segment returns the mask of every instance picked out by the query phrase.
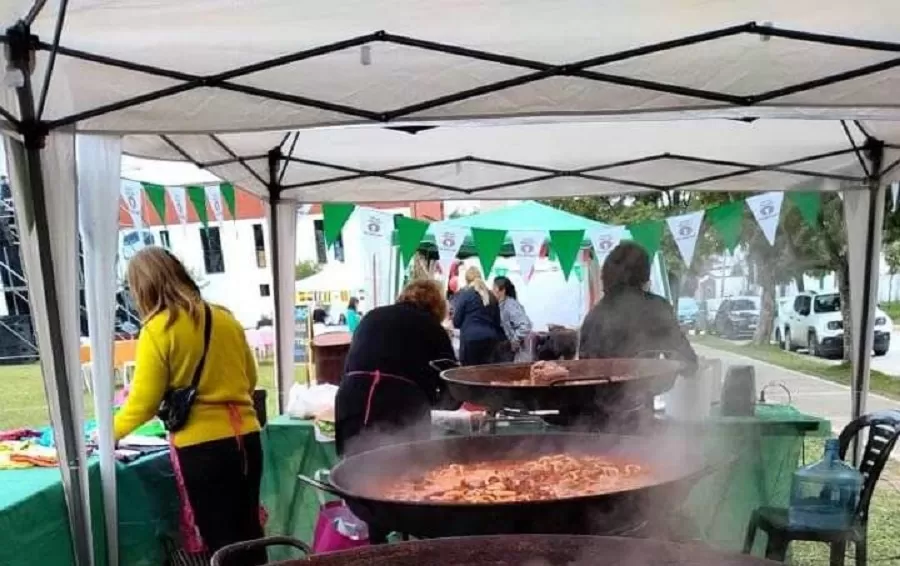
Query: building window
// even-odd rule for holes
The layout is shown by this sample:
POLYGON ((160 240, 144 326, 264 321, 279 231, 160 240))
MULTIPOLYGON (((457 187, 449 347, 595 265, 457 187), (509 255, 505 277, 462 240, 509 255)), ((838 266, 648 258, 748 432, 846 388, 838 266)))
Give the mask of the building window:
POLYGON ((267 266, 264 234, 262 224, 253 224, 253 234, 256 257, 256 261, 258 268, 266 268, 267 266))
POLYGON ((161 245, 169 250, 171 248, 169 230, 160 230, 159 237, 161 245))
POLYGON ((206 274, 222 273, 225 271, 224 260, 221 245, 219 227, 212 227, 204 228, 200 227, 200 236, 206 274))
MULTIPOLYGON (((314 222, 314 227, 316 247, 317 261, 320 265, 328 262, 326 244, 324 236, 324 224, 322 219, 316 219, 314 222)), ((339 234, 336 239, 333 245, 334 257, 336 261, 344 262, 344 247, 342 238, 342 234, 339 234)))
POLYGON ((260 296, 263 297, 269 297, 271 293, 270 285, 268 284, 261 284, 260 287, 260 296))

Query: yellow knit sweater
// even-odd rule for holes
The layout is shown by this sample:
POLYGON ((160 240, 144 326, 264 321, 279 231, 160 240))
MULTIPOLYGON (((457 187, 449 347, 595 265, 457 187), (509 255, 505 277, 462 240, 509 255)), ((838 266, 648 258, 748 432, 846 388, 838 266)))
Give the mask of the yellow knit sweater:
MULTIPOLYGON (((252 402, 252 394, 257 382, 256 366, 242 327, 228 311, 221 307, 211 306, 213 323, 207 356, 198 387, 198 394, 185 427, 172 436, 175 446, 183 447, 234 436, 236 431, 227 405, 236 405, 240 416, 240 434, 257 432, 260 428, 252 402)), ((115 417, 114 427, 116 441, 127 435, 155 415, 166 390, 189 386, 203 349, 203 327, 195 325, 185 313, 180 314, 172 326, 166 330, 168 312, 163 312, 146 321, 141 331, 136 351, 136 370, 127 399, 115 417)))

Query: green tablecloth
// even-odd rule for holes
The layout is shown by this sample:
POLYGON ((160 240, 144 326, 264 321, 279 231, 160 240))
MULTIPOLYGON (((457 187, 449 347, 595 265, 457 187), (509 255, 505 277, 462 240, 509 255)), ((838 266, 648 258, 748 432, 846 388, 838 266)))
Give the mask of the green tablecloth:
MULTIPOLYGON (((691 438, 703 443, 711 456, 734 459, 698 484, 691 494, 685 509, 704 539, 722 549, 739 550, 751 511, 761 505, 787 505, 791 474, 799 463, 805 434, 829 435, 828 422, 804 415, 789 406, 757 406, 756 417, 740 418, 714 417, 702 423, 679 424, 691 438)), ((6 566, 71 565, 72 555, 63 492, 58 469, 0 471, 0 564, 6 566)), ((267 534, 284 534, 310 542, 319 505, 317 493, 296 480, 298 474, 313 475, 317 470, 331 468, 336 460, 333 445, 317 443, 311 422, 280 417, 271 420, 262 435, 265 457, 261 499, 268 512, 267 534)), ((160 454, 118 467, 121 565, 126 566, 159 566, 163 559, 162 538, 175 533, 177 510, 177 495, 167 454, 160 454)), ((99 495, 99 468, 92 462, 90 472, 94 525, 103 525, 99 495)), ((95 547, 102 557, 103 534, 100 528, 95 547)), ((271 559, 285 557, 273 551, 271 559)))
MULTIPOLYGON (((60 471, 53 469, 0 470, 0 563, 5 566, 68 565, 73 561, 71 542, 60 471)), ((164 558, 160 538, 172 532, 178 509, 177 495, 167 452, 146 457, 131 464, 117 466, 120 555, 120 563, 129 566, 159 566, 164 558)), ((98 461, 90 462, 89 474, 92 509, 92 523, 96 530, 95 551, 98 566, 105 566, 105 535, 98 461)))

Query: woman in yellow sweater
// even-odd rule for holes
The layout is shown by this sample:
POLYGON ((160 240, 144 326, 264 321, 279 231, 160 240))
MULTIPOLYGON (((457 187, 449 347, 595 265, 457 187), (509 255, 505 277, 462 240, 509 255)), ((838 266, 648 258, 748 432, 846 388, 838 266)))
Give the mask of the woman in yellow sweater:
MULTIPOLYGON (((202 364, 196 395, 184 426, 170 435, 175 466, 185 507, 192 512, 196 530, 202 539, 202 546, 192 544, 192 549, 213 552, 225 545, 262 537, 259 509, 259 495, 262 466, 260 427, 252 402, 252 394, 257 382, 256 365, 242 327, 227 309, 205 304, 197 286, 179 260, 164 248, 150 247, 142 250, 128 263, 128 284, 143 321, 136 352, 136 370, 129 395, 114 421, 116 441, 129 434, 156 414, 167 391, 189 387, 198 368, 202 364), (210 323, 210 335, 206 349, 204 331, 210 323)), ((263 552, 241 557, 240 564, 263 564, 267 558, 263 552)))

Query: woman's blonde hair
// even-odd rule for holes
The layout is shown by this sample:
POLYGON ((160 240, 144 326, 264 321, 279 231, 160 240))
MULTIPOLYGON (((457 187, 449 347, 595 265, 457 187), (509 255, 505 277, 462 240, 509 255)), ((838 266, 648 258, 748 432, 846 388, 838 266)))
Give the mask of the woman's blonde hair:
POLYGON ((441 288, 435 281, 428 279, 418 279, 410 282, 402 291, 397 300, 398 303, 410 303, 426 310, 434 316, 439 322, 443 322, 447 315, 447 304, 441 288))
POLYGON ((140 315, 145 322, 157 314, 168 311, 168 318, 165 328, 170 328, 183 310, 195 323, 199 324, 203 301, 198 287, 182 263, 169 251, 160 247, 147 247, 138 252, 129 262, 127 273, 128 284, 140 315))
POLYGON ((465 277, 466 283, 476 291, 480 296, 484 306, 489 306, 491 294, 483 279, 481 273, 477 267, 472 266, 467 269, 465 273, 465 277))

